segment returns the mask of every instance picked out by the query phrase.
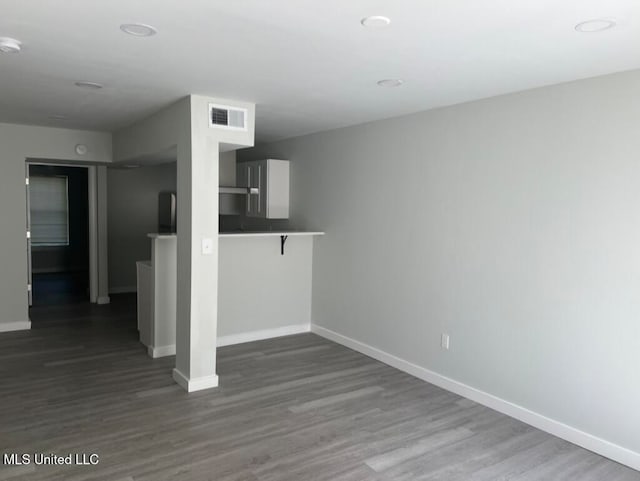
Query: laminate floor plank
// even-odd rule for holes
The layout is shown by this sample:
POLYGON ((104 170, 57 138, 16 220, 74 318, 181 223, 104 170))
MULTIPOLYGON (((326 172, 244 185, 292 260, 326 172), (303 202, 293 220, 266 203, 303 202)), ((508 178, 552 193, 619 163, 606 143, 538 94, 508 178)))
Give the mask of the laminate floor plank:
POLYGON ((187 395, 170 377, 175 358, 150 359, 137 339, 134 296, 114 296, 111 306, 38 307, 32 310, 33 330, 0 334, 0 453, 99 454, 100 463, 94 466, 0 465, 0 480, 21 481, 395 481, 596 481, 640 481, 640 473, 312 334, 303 334, 219 348, 218 355, 219 388, 187 395))

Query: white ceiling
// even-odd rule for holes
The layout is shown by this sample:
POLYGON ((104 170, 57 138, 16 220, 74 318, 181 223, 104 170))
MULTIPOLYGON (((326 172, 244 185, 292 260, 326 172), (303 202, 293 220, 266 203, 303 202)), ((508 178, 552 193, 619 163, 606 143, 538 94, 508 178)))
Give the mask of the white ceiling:
POLYGON ((21 55, 0 55, 0 121, 99 130, 114 130, 140 119, 188 93, 256 102, 257 106, 257 141, 273 140, 581 78, 640 68, 640 2, 634 0, 131 0, 0 0, 0 36, 16 37, 25 44, 21 55), (573 27, 581 21, 601 17, 616 17, 619 27, 600 33, 577 33, 573 27), (118 25, 133 22, 149 23, 158 29, 158 36, 138 38, 122 34, 118 25), (368 30, 359 23, 367 15, 387 15, 393 22, 385 30, 368 30), (402 77, 406 84, 393 90, 376 86, 378 79, 402 77), (105 83, 103 91, 88 91, 73 86, 78 79, 105 83), (51 120, 49 115, 68 115, 68 120, 51 120))

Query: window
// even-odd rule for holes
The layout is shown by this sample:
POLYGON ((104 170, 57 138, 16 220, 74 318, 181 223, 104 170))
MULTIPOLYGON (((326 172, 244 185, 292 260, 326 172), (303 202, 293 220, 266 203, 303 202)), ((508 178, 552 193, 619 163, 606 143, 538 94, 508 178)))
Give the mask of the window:
POLYGON ((35 176, 30 178, 29 188, 30 198, 31 232, 31 241, 33 246, 69 246, 68 205, 68 176, 35 176))

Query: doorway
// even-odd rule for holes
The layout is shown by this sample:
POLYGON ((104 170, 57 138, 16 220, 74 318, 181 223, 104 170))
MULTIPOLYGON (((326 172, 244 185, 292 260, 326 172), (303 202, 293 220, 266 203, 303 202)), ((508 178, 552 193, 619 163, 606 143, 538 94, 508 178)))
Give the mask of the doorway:
POLYGON ((90 299, 89 210, 88 168, 81 167, 56 165, 28 164, 28 220, 30 235, 30 270, 31 280, 30 305, 37 306, 65 305, 83 303, 88 303, 90 299))

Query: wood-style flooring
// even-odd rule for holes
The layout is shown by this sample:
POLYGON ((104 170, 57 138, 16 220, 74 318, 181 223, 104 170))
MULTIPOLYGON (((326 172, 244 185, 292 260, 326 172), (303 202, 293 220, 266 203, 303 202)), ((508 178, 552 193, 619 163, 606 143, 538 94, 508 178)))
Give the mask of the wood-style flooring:
POLYGON ((640 480, 639 473, 312 334, 298 335, 222 348, 218 351, 221 388, 187 395, 171 379, 174 357, 151 360, 137 341, 135 306, 130 297, 114 297, 113 305, 33 311, 34 327, 30 332, 0 333, 0 454, 18 453, 99 454, 99 464, 94 466, 0 465, 0 480, 54 481, 59 480, 152 481, 175 480, 278 481, 444 480, 449 481, 541 480, 612 481, 640 480))

